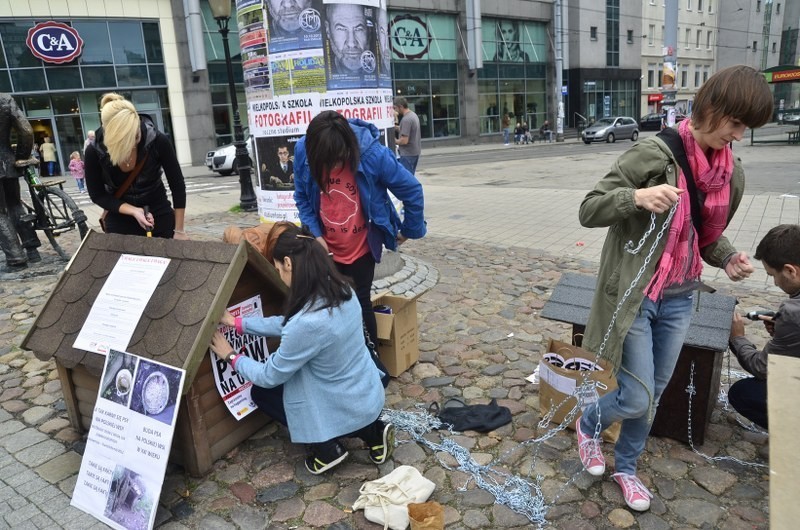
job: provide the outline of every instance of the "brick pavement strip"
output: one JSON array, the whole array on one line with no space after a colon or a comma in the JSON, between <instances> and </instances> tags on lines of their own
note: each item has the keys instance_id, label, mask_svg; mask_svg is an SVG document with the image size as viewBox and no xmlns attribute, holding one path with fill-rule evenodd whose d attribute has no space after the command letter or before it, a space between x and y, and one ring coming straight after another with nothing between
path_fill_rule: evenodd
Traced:
<instances>
[{"instance_id":1,"label":"brick pavement strip","mask_svg":"<svg viewBox=\"0 0 800 530\"><path fill-rule=\"evenodd\" d=\"M568 327L537 316L563 270L594 274L597 265L575 257L558 257L533 249L502 247L434 235L402 247L414 265L386 284L416 282L433 286L418 302L421 363L389 384L386 404L402 411L453 396L484 402L495 396L512 407L514 423L489 434L465 433L457 439L483 462L492 460L524 475L547 477L543 487L547 492L559 491L579 466L573 434L561 431L539 448L536 461L520 442L541 434L537 390L522 379L533 371L549 338L568 338ZM199 480L185 476L178 466L170 466L158 519L167 530L202 527L230 529L233 525L284 529L337 522L331 528L379 528L365 521L362 513L348 513L366 473L377 476L357 442L350 449L352 458L330 474L314 478L302 469L302 448L290 444L286 430L270 425L216 463L211 475ZM651 438L641 464L641 475L657 496L649 514L627 513L616 486L605 480L579 475L548 514L548 521L556 528L602 528L634 521L644 528L697 527L708 526L766 528L769 524L767 486L764 472L726 464L712 467L676 441ZM0 517L0 527L55 524L62 528L101 528L105 526L68 503L76 477L82 444L54 442L51 425L41 425L46 434L23 421L23 412L0 411L0 515L18 513L15 526ZM435 455L411 442L399 446L390 462L379 468L382 475L404 462L417 466L438 485L432 498L445 505L448 529L481 528L529 528L528 523L480 490L462 472L443 469ZM734 423L730 414L717 405L704 449L713 454L735 454L759 462L767 453L767 437L752 436ZM29 315L37 314L56 278L47 276L0 284L0 312L30 303ZM296 493L285 501L243 504L231 491L242 483L264 482L275 469L285 469L285 480L296 485ZM6 349L0 367L0 392L16 389L25 379L24 367L41 370L30 354ZM188 220L198 238L217 240L226 224L252 224L251 217L225 213ZM782 294L741 285L736 292L743 308L776 306ZM66 419L57 385L51 385L41 399L55 395L53 419ZM288 501L301 511L281 510L291 518L279 523L270 519ZM12 343L18 344L28 325L17 322ZM613 461L611 447L607 443L603 449ZM765 333L748 328L762 341ZM729 283L714 286L730 289ZM39 414L28 414L32 422Z\"/></svg>"}]
</instances>

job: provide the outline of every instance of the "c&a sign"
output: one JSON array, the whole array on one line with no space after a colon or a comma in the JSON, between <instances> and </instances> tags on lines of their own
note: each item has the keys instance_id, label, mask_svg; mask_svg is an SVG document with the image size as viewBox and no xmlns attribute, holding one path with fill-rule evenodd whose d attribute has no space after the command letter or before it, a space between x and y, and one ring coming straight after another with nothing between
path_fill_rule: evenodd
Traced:
<instances>
[{"instance_id":1,"label":"c&a sign","mask_svg":"<svg viewBox=\"0 0 800 530\"><path fill-rule=\"evenodd\" d=\"M410 60L421 59L427 58L430 42L430 37L428 25L420 17L410 14L402 14L394 17L390 23L390 36L391 34L390 46L395 58Z\"/></svg>"},{"instance_id":2,"label":"c&a sign","mask_svg":"<svg viewBox=\"0 0 800 530\"><path fill-rule=\"evenodd\" d=\"M60 64L69 62L78 57L81 53L84 42L75 29L63 23L49 21L40 23L29 29L26 42L33 55L47 63Z\"/></svg>"}]
</instances>

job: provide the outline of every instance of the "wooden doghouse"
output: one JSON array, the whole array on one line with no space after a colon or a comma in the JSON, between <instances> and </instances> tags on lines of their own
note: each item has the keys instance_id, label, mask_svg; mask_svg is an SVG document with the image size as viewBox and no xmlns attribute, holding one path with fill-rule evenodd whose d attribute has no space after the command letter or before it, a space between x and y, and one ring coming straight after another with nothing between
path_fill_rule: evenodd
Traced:
<instances>
[{"instance_id":1,"label":"wooden doghouse","mask_svg":"<svg viewBox=\"0 0 800 530\"><path fill-rule=\"evenodd\" d=\"M723 353L727 348L733 312L736 301L735 297L701 292L695 306L690 326L673 375L661 398L651 431L652 434L689 442L689 419L692 425L691 435L695 444L703 445L706 431L719 391ZM588 320L597 278L573 273L564 273L541 313L542 317L573 324L573 341L578 347ZM689 418L689 403L690 395L686 392L691 382L696 393L692 396L691 418Z\"/></svg>"},{"instance_id":2,"label":"wooden doghouse","mask_svg":"<svg viewBox=\"0 0 800 530\"><path fill-rule=\"evenodd\" d=\"M131 353L186 370L187 374L172 447L171 460L182 465L192 476L202 476L210 470L214 462L249 437L270 420L264 414L256 412L239 421L230 414L218 392L213 377L207 346L226 307L260 294L265 316L279 314L286 295L286 287L273 267L245 241L235 245L216 242L185 241L94 233L89 234L78 250L22 343L22 347L32 351L41 360L55 359L71 424L80 432L86 431L90 425L105 360L104 356L72 347L102 286L122 254L166 257L172 260L145 309L127 349ZM271 352L277 347L277 339L272 339L269 345Z\"/></svg>"}]
</instances>

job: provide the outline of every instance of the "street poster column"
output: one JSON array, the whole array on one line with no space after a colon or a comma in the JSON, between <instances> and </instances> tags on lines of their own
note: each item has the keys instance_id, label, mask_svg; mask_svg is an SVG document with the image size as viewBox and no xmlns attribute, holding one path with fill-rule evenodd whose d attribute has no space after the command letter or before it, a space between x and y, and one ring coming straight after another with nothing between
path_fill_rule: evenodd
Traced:
<instances>
[{"instance_id":1,"label":"street poster column","mask_svg":"<svg viewBox=\"0 0 800 530\"><path fill-rule=\"evenodd\" d=\"M300 223L294 200L294 145L305 133L309 123L321 110L335 110L347 118L358 118L373 124L379 129L386 143L386 131L394 126L393 101L388 43L388 20L385 0L296 0L292 2L265 0L262 8L260 0L236 0L250 133L254 136L254 158L259 214L262 221L286 220Z\"/></svg>"}]
</instances>

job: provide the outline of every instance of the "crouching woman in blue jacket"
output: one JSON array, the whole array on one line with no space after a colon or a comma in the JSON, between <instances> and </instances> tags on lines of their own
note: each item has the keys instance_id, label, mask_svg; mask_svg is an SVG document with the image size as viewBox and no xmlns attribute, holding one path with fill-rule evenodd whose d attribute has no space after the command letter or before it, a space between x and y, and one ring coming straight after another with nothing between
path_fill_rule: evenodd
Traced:
<instances>
[{"instance_id":1,"label":"crouching woman in blue jacket","mask_svg":"<svg viewBox=\"0 0 800 530\"><path fill-rule=\"evenodd\" d=\"M292 226L279 236L273 251L273 263L289 289L284 316L236 318L226 311L221 320L222 325L235 326L238 332L266 336L281 336L280 347L263 363L236 354L222 333L218 332L212 338L211 349L217 356L228 361L239 374L254 384L251 395L258 407L275 420L287 426L292 442L307 444L306 467L311 474L320 474L343 462L348 454L338 440L342 437L359 437L368 445L370 459L377 464L383 464L390 455L394 442L394 427L379 420L385 397L381 377L364 342L360 304L350 284L337 270L325 250L308 231Z\"/></svg>"}]
</instances>

